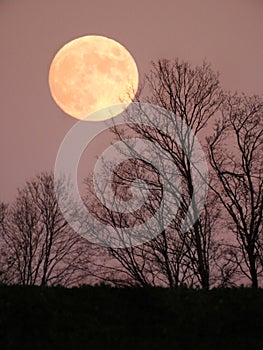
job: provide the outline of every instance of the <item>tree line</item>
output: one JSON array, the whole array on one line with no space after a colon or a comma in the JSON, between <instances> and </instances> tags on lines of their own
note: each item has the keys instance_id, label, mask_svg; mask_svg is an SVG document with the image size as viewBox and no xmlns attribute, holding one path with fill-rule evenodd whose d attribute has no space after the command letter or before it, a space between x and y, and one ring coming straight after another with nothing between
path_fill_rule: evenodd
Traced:
<instances>
[{"instance_id":1,"label":"tree line","mask_svg":"<svg viewBox=\"0 0 263 350\"><path fill-rule=\"evenodd\" d=\"M178 205L177 213L170 224L160 231L159 235L137 246L120 248L104 247L91 243L74 232L63 217L59 208L55 191L67 191L64 182L54 183L53 174L43 173L30 180L18 191L16 200L10 204L0 203L0 238L1 246L0 261L1 283L31 285L61 285L69 286L103 281L117 286L128 285L177 287L182 285L207 289L218 286L236 286L244 283L256 288L261 286L263 272L262 227L263 204L262 193L263 180L261 155L263 150L263 97L226 92L221 88L219 77L206 62L195 68L185 61L162 59L152 65L152 69L145 79L147 94L142 91L137 96L138 103L147 102L172 112L168 125L156 125L149 115L150 127L138 122L127 124L130 134L149 141L161 150L157 155L159 163L165 164L165 178L169 173L166 158L176 167L182 190L179 197L177 188L172 182L169 187L170 195ZM133 149L134 156L115 170L111 179L113 191L123 202L131 197L135 179L142 179L148 190L143 209L126 214L122 212L109 210L103 201L105 188L101 187L100 202L96 196L91 178L85 179L86 189L85 203L96 219L110 227L124 228L146 222L148 217L152 216L160 206L163 192L163 180L153 164L142 157L137 157ZM172 116L177 115L202 143L209 169L209 179L205 179L209 191L202 212L196 216L199 199L195 192L195 181L190 156L194 143L187 131L178 133L179 125ZM127 143L127 131L117 126L111 129L117 139ZM182 232L181 227L189 210L190 203L193 209L191 213L192 225ZM96 237L96 225L86 222L87 229ZM152 225L145 225L145 235L151 235ZM176 132L183 143L179 144L171 137ZM155 224L161 227L162 217L157 217Z\"/></svg>"}]
</instances>

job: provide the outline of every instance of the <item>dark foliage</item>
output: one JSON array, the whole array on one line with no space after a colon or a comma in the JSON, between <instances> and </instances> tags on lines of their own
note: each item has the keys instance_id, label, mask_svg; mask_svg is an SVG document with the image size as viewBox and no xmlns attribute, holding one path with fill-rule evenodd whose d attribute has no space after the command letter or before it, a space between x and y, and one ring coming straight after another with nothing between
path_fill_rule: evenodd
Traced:
<instances>
[{"instance_id":1,"label":"dark foliage","mask_svg":"<svg viewBox=\"0 0 263 350\"><path fill-rule=\"evenodd\" d=\"M1 286L0 291L0 349L7 349L74 349L181 349L223 349L228 350L263 349L263 291L250 289L215 289L210 291L179 288L173 289L151 288L111 288L106 286L94 287L84 287L68 289L60 287L27 287Z\"/></svg>"}]
</instances>

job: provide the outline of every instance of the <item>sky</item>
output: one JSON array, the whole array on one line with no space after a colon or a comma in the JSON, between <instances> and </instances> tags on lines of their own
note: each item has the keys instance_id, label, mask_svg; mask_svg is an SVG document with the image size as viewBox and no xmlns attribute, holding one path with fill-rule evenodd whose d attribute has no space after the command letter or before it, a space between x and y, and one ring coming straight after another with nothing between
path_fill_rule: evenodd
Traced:
<instances>
[{"instance_id":1,"label":"sky","mask_svg":"<svg viewBox=\"0 0 263 350\"><path fill-rule=\"evenodd\" d=\"M1 186L0 200L9 201L14 199L17 187L22 186L27 179L44 170L52 170L59 146L67 132L78 121L63 112L55 103L49 91L48 80L49 67L56 52L65 44L75 38L86 35L102 35L116 40L126 47L136 60L141 80L150 67L150 62L162 58L172 59L176 57L187 61L194 65L202 63L203 59L211 63L214 70L219 72L222 86L225 90L243 92L247 94L263 94L263 0L143 0L134 2L123 0L22 0L0 0L0 99L1 103L0 116L1 125L0 132L0 145L1 163L0 182Z\"/></svg>"}]
</instances>

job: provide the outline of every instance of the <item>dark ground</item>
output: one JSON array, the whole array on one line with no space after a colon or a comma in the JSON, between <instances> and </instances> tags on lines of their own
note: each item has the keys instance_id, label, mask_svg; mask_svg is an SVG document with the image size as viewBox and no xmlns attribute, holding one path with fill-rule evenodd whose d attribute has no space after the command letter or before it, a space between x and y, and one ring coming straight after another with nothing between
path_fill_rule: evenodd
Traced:
<instances>
[{"instance_id":1,"label":"dark ground","mask_svg":"<svg viewBox=\"0 0 263 350\"><path fill-rule=\"evenodd\" d=\"M241 289L219 289L210 291L181 289L172 290L157 288L148 288L144 289L136 288L84 287L69 289L59 287L51 288L29 287L12 287L0 286L0 349L49 349L72 349L77 350L88 349L137 350L168 349L237 350L263 349L263 290Z\"/></svg>"}]
</instances>

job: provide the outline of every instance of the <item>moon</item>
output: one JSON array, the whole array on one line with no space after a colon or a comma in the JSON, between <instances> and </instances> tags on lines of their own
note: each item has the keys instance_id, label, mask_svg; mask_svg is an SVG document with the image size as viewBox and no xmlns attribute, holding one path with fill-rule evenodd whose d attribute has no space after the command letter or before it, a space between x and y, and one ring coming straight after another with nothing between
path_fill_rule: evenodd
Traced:
<instances>
[{"instance_id":1,"label":"moon","mask_svg":"<svg viewBox=\"0 0 263 350\"><path fill-rule=\"evenodd\" d=\"M102 36L90 36L81 37L70 41L59 50L54 57L50 66L49 73L49 84L51 95L59 107L67 114L77 119L92 121L104 120L113 117L111 113L103 111L100 113L97 112L101 110L116 104L131 103L136 95L138 87L138 73L137 66L134 59L127 49L115 40Z\"/></svg>"}]
</instances>

